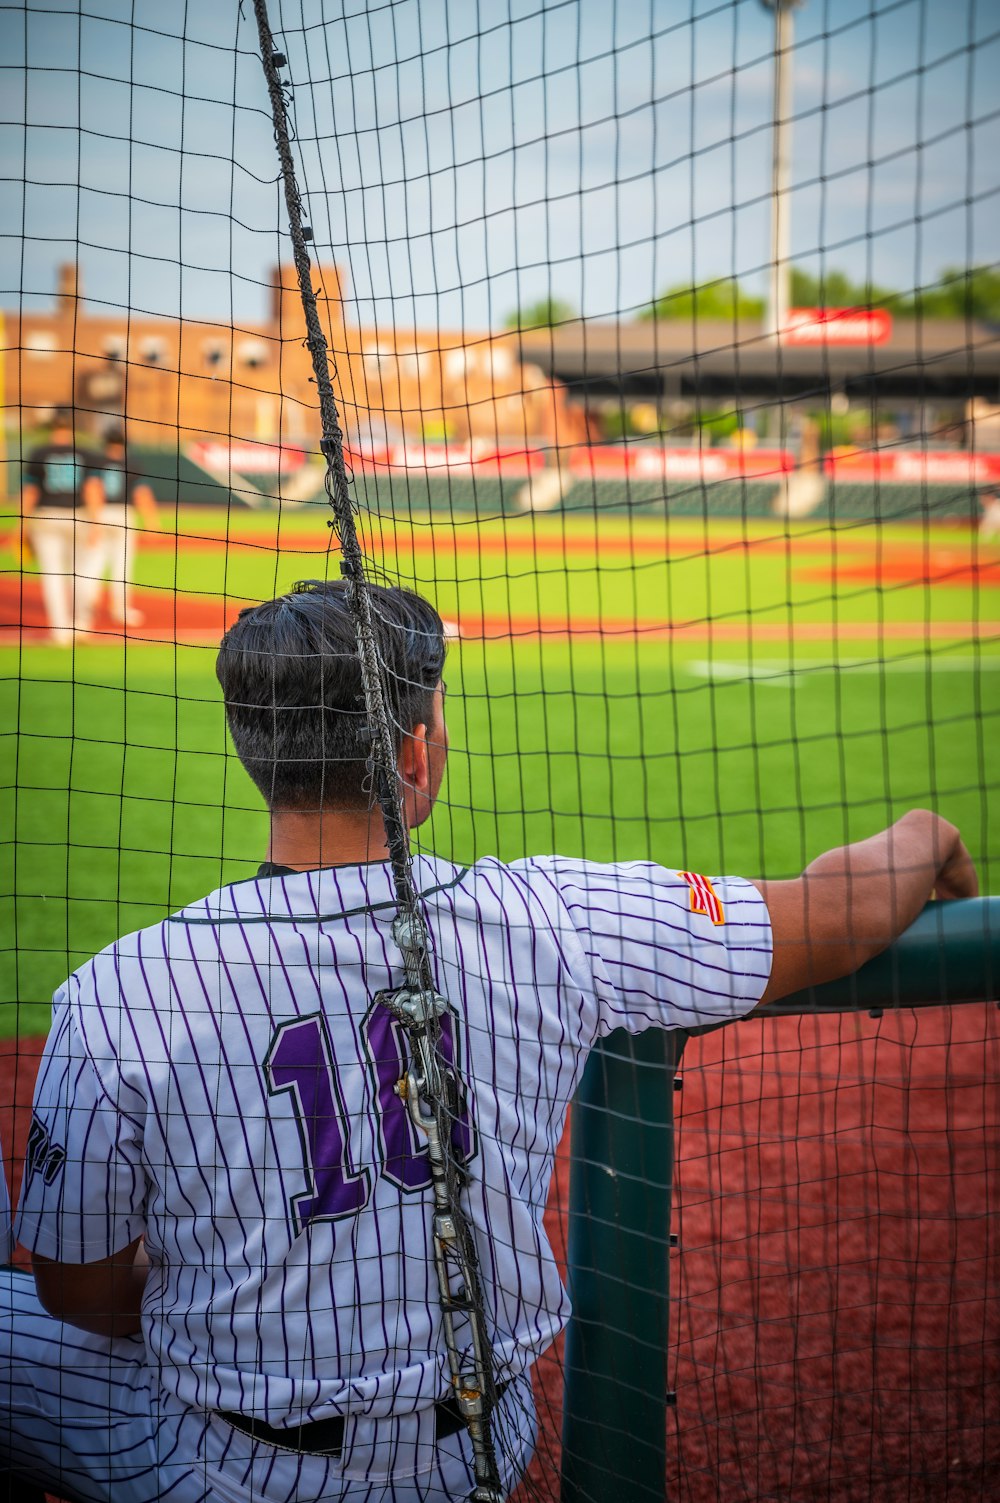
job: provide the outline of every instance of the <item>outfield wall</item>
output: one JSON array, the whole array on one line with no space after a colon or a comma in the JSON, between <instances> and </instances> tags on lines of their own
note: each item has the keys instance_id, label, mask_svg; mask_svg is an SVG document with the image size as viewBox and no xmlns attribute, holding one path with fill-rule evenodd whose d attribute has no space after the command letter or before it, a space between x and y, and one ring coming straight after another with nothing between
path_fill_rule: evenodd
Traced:
<instances>
[{"instance_id":1,"label":"outfield wall","mask_svg":"<svg viewBox=\"0 0 1000 1503\"><path fill-rule=\"evenodd\" d=\"M534 510L575 514L605 512L686 517L764 518L775 515L780 486L776 475L715 479L585 476L569 474L562 496L533 507L527 498L525 473L516 469L511 474L477 473L456 467L450 473L420 468L372 468L361 464L352 474L360 504L373 514L399 516L439 513L478 517L482 520ZM290 476L209 473L180 449L131 448L130 469L149 485L160 504L267 510L280 505L326 504L321 467L311 465L312 485L303 486L300 472ZM894 479L842 479L835 473L826 476L821 501L802 515L818 521L945 520L974 523L980 515L976 486L966 483L917 483ZM8 452L9 492L16 495L20 458L15 445Z\"/></svg>"},{"instance_id":2,"label":"outfield wall","mask_svg":"<svg viewBox=\"0 0 1000 1503\"><path fill-rule=\"evenodd\" d=\"M559 501L544 510L569 513L615 512L688 517L765 518L773 515L777 489L775 483L755 480L704 483L639 480L574 481ZM523 477L483 478L472 476L436 477L425 471L410 471L403 475L355 474L354 485L365 509L375 514L401 516L426 513L461 514L485 519L525 513ZM955 520L971 524L980 516L976 490L966 487L889 483L881 484L829 483L822 501L809 515L816 520ZM230 507L275 506L283 496L262 495L237 477L228 490L181 456L143 451L137 465L163 503ZM323 492L316 498L325 506Z\"/></svg>"}]
</instances>

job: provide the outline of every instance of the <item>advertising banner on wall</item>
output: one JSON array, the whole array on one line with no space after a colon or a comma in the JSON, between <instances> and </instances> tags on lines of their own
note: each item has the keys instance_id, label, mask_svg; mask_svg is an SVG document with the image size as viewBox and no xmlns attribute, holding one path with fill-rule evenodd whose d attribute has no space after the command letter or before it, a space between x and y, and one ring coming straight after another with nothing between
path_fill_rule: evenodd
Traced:
<instances>
[{"instance_id":1,"label":"advertising banner on wall","mask_svg":"<svg viewBox=\"0 0 1000 1503\"><path fill-rule=\"evenodd\" d=\"M273 475L293 473L301 468L305 461L305 450L293 446L251 442L208 440L194 442L186 446L187 455L196 465L210 473L231 473L235 475Z\"/></svg>"},{"instance_id":2,"label":"advertising banner on wall","mask_svg":"<svg viewBox=\"0 0 1000 1503\"><path fill-rule=\"evenodd\" d=\"M778 478L795 467L794 457L789 451L778 449L763 449L655 447L650 445L615 445L584 448L572 452L570 463L571 471L580 478L600 480L609 479L718 481L745 478Z\"/></svg>"},{"instance_id":3,"label":"advertising banner on wall","mask_svg":"<svg viewBox=\"0 0 1000 1503\"><path fill-rule=\"evenodd\" d=\"M785 344L804 346L857 346L886 344L892 336L893 322L891 313L884 309L843 308L791 308L781 338Z\"/></svg>"},{"instance_id":4,"label":"advertising banner on wall","mask_svg":"<svg viewBox=\"0 0 1000 1503\"><path fill-rule=\"evenodd\" d=\"M891 449L881 451L850 449L830 452L825 458L824 465L827 475L844 483L892 483L981 486L1000 483L1000 453L982 453L959 450Z\"/></svg>"},{"instance_id":5,"label":"advertising banner on wall","mask_svg":"<svg viewBox=\"0 0 1000 1503\"><path fill-rule=\"evenodd\" d=\"M347 462L356 469L377 473L424 471L431 477L437 475L523 478L546 466L546 453L543 449L516 445L502 446L475 440L465 443L438 443L407 440L387 444L344 449Z\"/></svg>"}]
</instances>

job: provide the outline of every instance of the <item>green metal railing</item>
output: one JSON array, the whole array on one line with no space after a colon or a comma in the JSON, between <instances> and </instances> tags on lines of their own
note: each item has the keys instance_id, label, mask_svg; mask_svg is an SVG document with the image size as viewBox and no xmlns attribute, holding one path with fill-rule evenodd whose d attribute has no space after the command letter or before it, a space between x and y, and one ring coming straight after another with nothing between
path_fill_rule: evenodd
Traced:
<instances>
[{"instance_id":1,"label":"green metal railing","mask_svg":"<svg viewBox=\"0 0 1000 1503\"><path fill-rule=\"evenodd\" d=\"M670 1207L672 1198L674 1077L689 1033L653 1030L638 1036L616 1031L593 1052L574 1103L568 1237L568 1287L574 1305L565 1348L565 1387L562 1444L562 1503L617 1503L665 1498L667 1447ZM1000 897L930 904L896 944L852 976L756 1009L754 1017L977 1003L1000 1000Z\"/></svg>"}]
</instances>

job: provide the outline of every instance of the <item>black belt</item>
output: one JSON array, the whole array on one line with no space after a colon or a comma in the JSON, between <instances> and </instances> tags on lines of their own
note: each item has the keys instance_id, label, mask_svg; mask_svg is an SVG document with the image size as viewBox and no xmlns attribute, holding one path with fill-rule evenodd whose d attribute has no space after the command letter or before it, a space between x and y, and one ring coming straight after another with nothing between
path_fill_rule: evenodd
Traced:
<instances>
[{"instance_id":1,"label":"black belt","mask_svg":"<svg viewBox=\"0 0 1000 1503\"><path fill-rule=\"evenodd\" d=\"M218 1416L235 1429L252 1438L280 1448L301 1453L340 1456L342 1452L345 1424L344 1417L339 1415L300 1426L283 1429L277 1429L258 1419L237 1413L217 1411ZM459 1432L466 1426L455 1397L450 1397L435 1404L436 1438L439 1441ZM498 1401L508 1385L500 1384L496 1391Z\"/></svg>"}]
</instances>

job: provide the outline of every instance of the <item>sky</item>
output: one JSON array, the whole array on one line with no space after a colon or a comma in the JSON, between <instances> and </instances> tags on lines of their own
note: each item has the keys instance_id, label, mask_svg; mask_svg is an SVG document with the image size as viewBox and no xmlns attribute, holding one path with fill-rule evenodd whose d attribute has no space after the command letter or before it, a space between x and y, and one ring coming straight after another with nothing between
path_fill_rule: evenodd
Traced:
<instances>
[{"instance_id":1,"label":"sky","mask_svg":"<svg viewBox=\"0 0 1000 1503\"><path fill-rule=\"evenodd\" d=\"M753 292L765 291L768 254L774 22L757 0L269 0L270 25L287 58L299 171L318 256L345 268L348 318L386 330L499 328L512 310L552 295L592 318L629 318L668 286L734 275ZM247 324L264 317L269 268L290 254L251 0L51 0L0 8L0 307L49 307L59 261L78 259L91 306ZM1000 9L994 0L805 0L794 19L791 225L793 259L813 272L837 269L904 291L932 282L943 267L997 261L1000 241Z\"/></svg>"}]
</instances>

